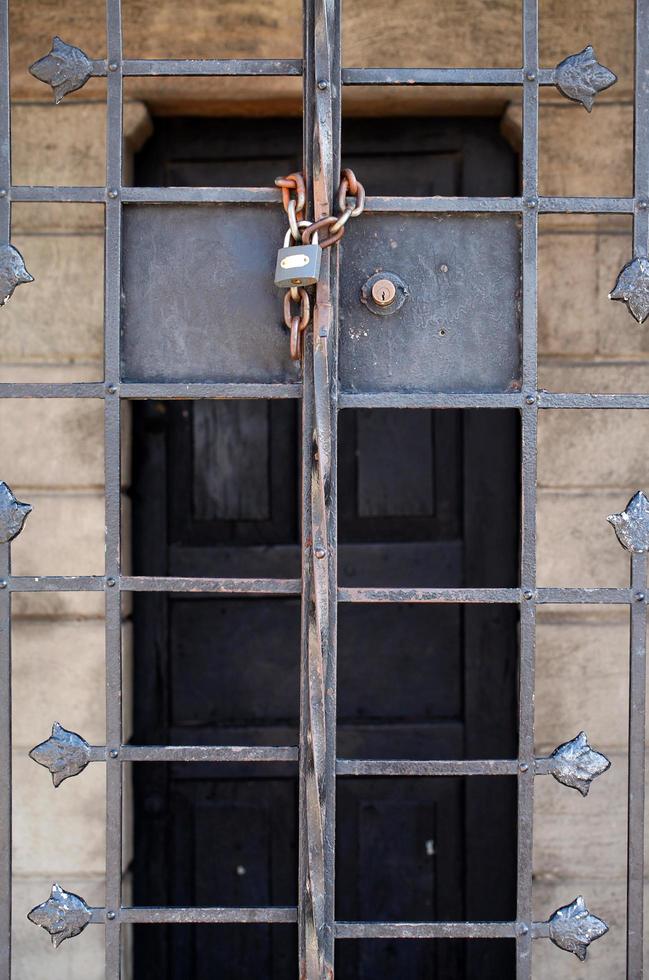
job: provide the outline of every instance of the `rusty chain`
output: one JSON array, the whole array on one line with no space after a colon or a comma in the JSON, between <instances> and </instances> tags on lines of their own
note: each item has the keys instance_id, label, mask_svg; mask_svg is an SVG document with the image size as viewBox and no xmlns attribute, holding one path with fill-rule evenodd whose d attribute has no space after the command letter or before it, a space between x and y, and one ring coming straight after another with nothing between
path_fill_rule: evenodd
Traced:
<instances>
[{"instance_id":1,"label":"rusty chain","mask_svg":"<svg viewBox=\"0 0 649 980\"><path fill-rule=\"evenodd\" d=\"M312 222L305 220L304 215L306 204L306 183L303 173L297 172L275 179L275 185L281 189L283 206L289 222L290 238L296 243L300 241L305 245L311 244L313 237L321 249L330 247L342 239L349 218L360 216L365 207L365 190L351 169L347 168L342 171L337 196L339 215L329 215ZM290 350L292 359L300 361L302 354L302 336L310 321L311 307L309 296L305 288L293 286L286 292L284 302L284 322L290 333ZM326 236L320 242L318 235L326 229ZM293 312L292 303L298 306L299 312Z\"/></svg>"}]
</instances>

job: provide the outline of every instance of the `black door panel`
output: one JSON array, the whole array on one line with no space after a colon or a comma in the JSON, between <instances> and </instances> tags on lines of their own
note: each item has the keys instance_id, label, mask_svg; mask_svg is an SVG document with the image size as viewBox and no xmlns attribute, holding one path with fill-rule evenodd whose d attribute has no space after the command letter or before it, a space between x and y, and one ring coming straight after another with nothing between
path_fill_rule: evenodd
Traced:
<instances>
[{"instance_id":1,"label":"black door panel","mask_svg":"<svg viewBox=\"0 0 649 980\"><path fill-rule=\"evenodd\" d=\"M510 412L345 410L339 415L339 586L344 587L516 586L518 518L518 418ZM300 426L297 400L135 403L133 509L135 574L194 576L300 578ZM339 603L337 757L347 759L454 759L516 756L517 607ZM516 796L512 779L340 777L337 784L337 916L342 919L457 920L514 916ZM134 595L135 740L138 744L297 745L299 721L300 597L262 598L157 593ZM186 764L133 766L135 801L134 903L147 905L295 905L297 901L298 799L297 765ZM498 136L495 120L395 120L377 136L375 123L356 119L343 136L346 160L363 177L369 193L511 194L516 163ZM138 164L140 184L190 184L265 184L300 164L300 121L160 121ZM135 926L135 980L202 980L218 976L241 980L281 980L297 977L297 932L295 926L170 926ZM504 980L515 975L511 942L340 940L336 948L336 976L345 980Z\"/></svg>"}]
</instances>

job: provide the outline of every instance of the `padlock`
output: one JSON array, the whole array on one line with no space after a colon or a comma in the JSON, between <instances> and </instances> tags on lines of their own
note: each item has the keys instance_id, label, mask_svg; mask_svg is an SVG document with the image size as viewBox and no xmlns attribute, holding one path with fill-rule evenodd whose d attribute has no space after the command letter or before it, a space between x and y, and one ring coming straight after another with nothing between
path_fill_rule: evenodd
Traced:
<instances>
[{"instance_id":1,"label":"padlock","mask_svg":"<svg viewBox=\"0 0 649 980\"><path fill-rule=\"evenodd\" d=\"M284 241L284 246L278 251L275 274L275 285L281 288L310 285L318 282L322 250L317 241L312 244L289 245L291 233L289 228Z\"/></svg>"}]
</instances>

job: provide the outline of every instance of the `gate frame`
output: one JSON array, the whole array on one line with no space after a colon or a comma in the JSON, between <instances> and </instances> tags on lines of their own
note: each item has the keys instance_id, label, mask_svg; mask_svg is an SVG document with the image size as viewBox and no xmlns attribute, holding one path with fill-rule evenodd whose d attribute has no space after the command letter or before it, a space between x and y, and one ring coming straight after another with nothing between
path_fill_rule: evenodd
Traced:
<instances>
[{"instance_id":1,"label":"gate frame","mask_svg":"<svg viewBox=\"0 0 649 980\"><path fill-rule=\"evenodd\" d=\"M518 980L531 980L532 939L546 938L583 959L588 944L608 928L577 899L540 923L531 918L534 776L550 773L565 783L566 744L544 759L534 756L534 660L537 605L547 603L629 605L631 612L630 644L627 977L641 979L643 929L646 600L649 505L636 496L624 515L640 539L619 539L631 553L630 588L536 588L536 486L538 409L648 409L649 394L553 394L537 390L537 245L539 213L633 214L635 259L625 267L612 298L624 298L633 310L634 283L622 284L649 258L649 0L636 0L634 197L630 198L538 197L538 118L540 85L557 85L564 94L588 104L562 83L561 68L543 69L538 65L538 0L523 0L523 68L340 69L340 0L304 0L304 60L122 60L121 0L106 0L107 59L93 61L74 48L63 58L76 89L92 76L107 77L106 187L11 186L8 0L0 1L0 266L5 282L16 253L9 246L11 201L105 203L105 322L103 383L0 383L0 398L98 398L104 401L106 550L105 576L11 576L10 541L20 530L2 528L14 505L0 510L0 684L0 768L3 789L0 814L0 974L10 977L11 859L11 596L13 592L104 591L106 619L106 745L69 742L88 761L106 765L106 908L88 908L82 899L59 890L29 915L59 942L79 933L90 922L104 924L106 980L120 978L124 923L298 922L301 977L317 980L333 977L334 941L347 938L515 938ZM120 377L120 316L122 208L130 202L280 203L278 191L261 188L139 188L123 186L123 80L124 76L304 75L304 158L315 219L331 212L339 169L342 85L493 85L523 87L523 196L508 198L368 198L367 209L377 212L510 212L522 215L522 388L521 392L337 394L337 257L335 250L326 251L317 289L313 336L307 339L302 384L122 383ZM336 573L336 419L340 407L517 408L522 418L521 461L522 508L520 588L410 589L338 588ZM303 397L303 578L235 580L124 576L121 569L120 467L121 399ZM520 606L519 747L516 760L348 760L336 758L336 614L338 602L389 602L514 603ZM124 746L122 716L121 594L136 591L302 596L301 717L299 747ZM334 909L335 786L337 776L516 775L518 780L518 873L515 922L335 922ZM126 762L229 761L300 762L299 908L131 908L122 905L122 764ZM63 771L43 762L62 778L79 773L70 756ZM589 747L590 780L604 770ZM47 56L34 66L47 81ZM36 749L46 756L55 735Z\"/></svg>"}]
</instances>

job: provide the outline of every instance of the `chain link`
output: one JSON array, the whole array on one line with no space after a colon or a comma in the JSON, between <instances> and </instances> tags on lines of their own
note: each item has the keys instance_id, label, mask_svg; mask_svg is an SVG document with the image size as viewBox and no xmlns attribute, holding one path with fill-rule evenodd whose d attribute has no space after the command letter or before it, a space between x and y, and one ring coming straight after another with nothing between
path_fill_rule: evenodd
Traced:
<instances>
[{"instance_id":1,"label":"chain link","mask_svg":"<svg viewBox=\"0 0 649 980\"><path fill-rule=\"evenodd\" d=\"M351 169L347 168L342 171L337 196L339 215L328 215L313 222L305 221L304 214L306 203L306 182L302 173L297 172L275 179L275 185L281 189L283 206L289 222L290 237L297 243L310 244L314 235L321 248L329 248L342 239L348 220L362 214L365 206L365 190ZM300 360L302 356L302 336L310 321L311 306L308 292L302 287L293 287L287 290L284 300L284 322L290 333L291 359ZM318 242L318 233L326 229L328 235ZM299 306L299 313L293 313L291 302Z\"/></svg>"}]
</instances>

